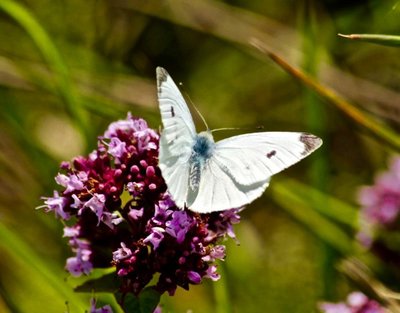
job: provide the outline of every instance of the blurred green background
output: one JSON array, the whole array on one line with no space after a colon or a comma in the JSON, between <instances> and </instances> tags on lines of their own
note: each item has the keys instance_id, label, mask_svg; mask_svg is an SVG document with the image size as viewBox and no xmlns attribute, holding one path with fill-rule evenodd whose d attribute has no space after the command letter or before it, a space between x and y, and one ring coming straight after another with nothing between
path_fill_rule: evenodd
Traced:
<instances>
[{"instance_id":1,"label":"blurred green background","mask_svg":"<svg viewBox=\"0 0 400 313\"><path fill-rule=\"evenodd\" d=\"M62 223L34 208L42 204L40 196L50 196L56 187L54 180L60 162L95 149L97 138L113 120L125 118L127 112L146 119L156 130L161 124L156 99L155 68L160 65L166 69L204 116L210 128L241 127L243 131L221 132L216 134L217 139L254 130L263 125L265 130L308 131L324 139L324 145L309 158L273 178L271 186L262 197L247 207L236 230L240 245L229 239L226 261L220 266L223 277L221 281L191 287L190 291L179 290L174 297L162 296L165 312L289 312L293 313L316 312L317 301L339 299L357 286L337 270L338 260L351 255L363 255L355 247L353 240L357 227L356 193L360 185L372 183L374 173L386 167L387 157L396 151L389 144L296 80L249 43L256 38L272 51L332 89L378 121L398 131L400 116L400 62L399 49L339 38L336 33L375 33L398 34L400 23L400 2L375 0L354 1L312 0L289 1L133 0L101 1L0 0L0 312L65 312L82 312L89 307L89 295L74 294L72 289L80 280L69 278L64 269L65 260L71 253L62 234ZM205 129L196 115L198 130Z\"/></svg>"}]
</instances>

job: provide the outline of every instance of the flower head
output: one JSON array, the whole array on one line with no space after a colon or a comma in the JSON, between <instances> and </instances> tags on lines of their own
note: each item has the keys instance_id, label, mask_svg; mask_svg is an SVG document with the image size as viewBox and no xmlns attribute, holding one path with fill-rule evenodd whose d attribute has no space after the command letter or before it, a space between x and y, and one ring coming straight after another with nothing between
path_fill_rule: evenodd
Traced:
<instances>
[{"instance_id":1,"label":"flower head","mask_svg":"<svg viewBox=\"0 0 400 313\"><path fill-rule=\"evenodd\" d=\"M127 119L112 123L103 135L99 137L97 149L86 157L78 156L70 163L64 161L61 165L61 170L56 179L62 190L54 192L54 197L45 198L46 211L54 211L57 217L66 221L64 236L69 238L69 244L75 255L67 260L66 268L73 275L89 274L93 268L112 266L116 267L116 273L121 279L120 292L137 294L157 275L158 279L154 288L161 293L167 292L172 295L178 286L188 289L190 284L200 284L204 278L215 280L219 279L215 262L225 258L225 247L219 244L220 239L227 235L235 239L232 225L240 221L237 209L203 215L187 210L179 210L170 197L158 166L158 156L159 136L157 132L149 128L144 120L133 118L129 113Z\"/></svg>"}]
</instances>

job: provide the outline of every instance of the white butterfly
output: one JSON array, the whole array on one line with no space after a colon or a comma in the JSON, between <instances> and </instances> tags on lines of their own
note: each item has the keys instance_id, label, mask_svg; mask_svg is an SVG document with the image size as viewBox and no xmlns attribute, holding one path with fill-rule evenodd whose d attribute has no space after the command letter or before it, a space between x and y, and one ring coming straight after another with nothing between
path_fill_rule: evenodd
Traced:
<instances>
[{"instance_id":1,"label":"white butterfly","mask_svg":"<svg viewBox=\"0 0 400 313\"><path fill-rule=\"evenodd\" d=\"M308 155L319 147L322 143L321 139L311 134L292 132L262 132L239 135L215 142L210 131L197 133L190 112L184 99L179 90L165 69L158 67L156 71L157 75L158 94L159 106L164 127L160 138L159 159L159 166L168 188L170 194L178 207L182 208L186 207L195 212L206 213L241 207L260 197L269 184L271 176L294 164Z\"/></svg>"}]
</instances>

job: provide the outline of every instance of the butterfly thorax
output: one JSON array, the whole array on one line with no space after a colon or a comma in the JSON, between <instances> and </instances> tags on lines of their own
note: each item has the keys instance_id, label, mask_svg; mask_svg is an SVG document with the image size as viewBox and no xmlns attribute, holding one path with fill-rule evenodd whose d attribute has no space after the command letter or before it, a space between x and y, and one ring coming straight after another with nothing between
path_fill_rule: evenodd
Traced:
<instances>
[{"instance_id":1,"label":"butterfly thorax","mask_svg":"<svg viewBox=\"0 0 400 313\"><path fill-rule=\"evenodd\" d=\"M208 160L212 155L215 148L215 143L212 136L210 132L205 131L196 135L191 155L189 162L190 162L190 174L189 179L190 189L194 190L198 188L200 180L202 168L204 167Z\"/></svg>"}]
</instances>

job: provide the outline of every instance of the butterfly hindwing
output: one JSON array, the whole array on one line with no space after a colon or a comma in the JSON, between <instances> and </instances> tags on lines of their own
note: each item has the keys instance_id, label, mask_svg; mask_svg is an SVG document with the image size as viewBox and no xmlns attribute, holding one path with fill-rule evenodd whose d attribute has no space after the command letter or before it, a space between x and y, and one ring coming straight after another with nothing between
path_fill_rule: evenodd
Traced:
<instances>
[{"instance_id":1,"label":"butterfly hindwing","mask_svg":"<svg viewBox=\"0 0 400 313\"><path fill-rule=\"evenodd\" d=\"M260 196L268 186L271 176L296 163L319 147L322 142L318 137L309 134L290 132L261 132L259 133L245 134L225 139L216 143L216 147L212 157L208 161L202 172L201 181L196 199L188 205L192 210L203 213L224 210L245 205L251 202Z\"/></svg>"},{"instance_id":2,"label":"butterfly hindwing","mask_svg":"<svg viewBox=\"0 0 400 313\"><path fill-rule=\"evenodd\" d=\"M195 212L203 213L207 213L226 210L232 208L238 208L249 203L260 196L268 186L270 178L266 176L264 180L248 185L243 185L234 180L230 172L226 170L226 166L230 164L222 164L211 158L202 171L202 176L196 198L192 201L188 201L188 207Z\"/></svg>"}]
</instances>

